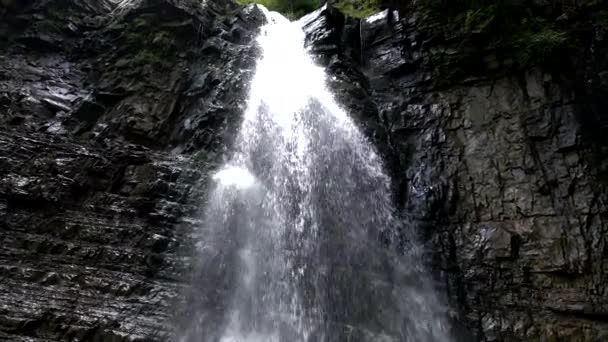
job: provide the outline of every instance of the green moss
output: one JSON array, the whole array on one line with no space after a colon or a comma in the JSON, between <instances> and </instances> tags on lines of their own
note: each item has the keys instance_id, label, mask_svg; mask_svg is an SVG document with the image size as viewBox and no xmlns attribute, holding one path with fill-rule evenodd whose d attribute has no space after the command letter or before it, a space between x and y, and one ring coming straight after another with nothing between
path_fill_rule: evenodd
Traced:
<instances>
[{"instance_id":1,"label":"green moss","mask_svg":"<svg viewBox=\"0 0 608 342\"><path fill-rule=\"evenodd\" d=\"M564 47L568 39L566 33L557 31L548 26L544 26L537 31L524 31L517 39L514 43L516 47L516 53L515 57L517 62L523 66L535 63L541 63L546 61L557 51L561 48Z\"/></svg>"},{"instance_id":2,"label":"green moss","mask_svg":"<svg viewBox=\"0 0 608 342\"><path fill-rule=\"evenodd\" d=\"M157 18L153 16L142 16L136 18L123 28L116 28L117 30L123 29L121 46L129 47L127 54L123 56L117 65L120 67L130 67L150 65L161 68L170 67L168 61L174 59L174 53L177 42L175 41L174 34L161 28L157 23Z\"/></svg>"},{"instance_id":3,"label":"green moss","mask_svg":"<svg viewBox=\"0 0 608 342\"><path fill-rule=\"evenodd\" d=\"M339 9L345 14L352 17L359 18L365 18L370 16L380 11L381 7L380 0L335 0L334 6Z\"/></svg>"},{"instance_id":4,"label":"green moss","mask_svg":"<svg viewBox=\"0 0 608 342\"><path fill-rule=\"evenodd\" d=\"M436 37L444 37L446 42L457 42L458 55L466 55L468 58L436 58L431 63L435 83L448 83L463 79L467 75L476 76L487 72L490 67L484 60L490 55L499 56L499 60L515 62L515 66L525 68L542 63L554 67L566 60L562 58L553 58L571 46L576 46L576 36L571 34L572 28L554 19L560 16L556 6L552 8L554 12L548 13L546 7L535 5L527 0L428 0L419 2L415 5L418 11L423 13L421 25L431 30ZM588 1L576 10L593 13L594 1Z\"/></svg>"},{"instance_id":5,"label":"green moss","mask_svg":"<svg viewBox=\"0 0 608 342\"><path fill-rule=\"evenodd\" d=\"M464 13L463 17L464 25L464 29L469 32L476 33L480 33L489 31L496 20L497 10L497 4L493 4L487 7L470 9L469 9Z\"/></svg>"},{"instance_id":6,"label":"green moss","mask_svg":"<svg viewBox=\"0 0 608 342\"><path fill-rule=\"evenodd\" d=\"M164 61L164 56L157 51L146 49L142 49L134 56L132 61L136 65L162 65Z\"/></svg>"}]
</instances>

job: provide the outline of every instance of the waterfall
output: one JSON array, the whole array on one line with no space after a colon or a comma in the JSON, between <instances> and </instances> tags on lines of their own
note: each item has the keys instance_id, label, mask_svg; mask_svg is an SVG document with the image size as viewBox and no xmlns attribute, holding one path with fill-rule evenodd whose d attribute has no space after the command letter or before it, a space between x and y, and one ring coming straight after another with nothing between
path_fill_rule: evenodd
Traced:
<instances>
[{"instance_id":1,"label":"waterfall","mask_svg":"<svg viewBox=\"0 0 608 342\"><path fill-rule=\"evenodd\" d=\"M190 304L192 308L186 327L179 333L181 341L261 342L322 341L449 341L445 312L418 260L414 245L405 245L390 194L390 180L383 170L381 159L347 114L337 103L326 87L326 71L314 64L304 47L304 33L299 22L292 23L278 14L265 11L268 21L257 38L262 51L251 86L247 109L229 161L213 177L213 184L204 212L205 222L198 232L197 262Z\"/></svg>"}]
</instances>

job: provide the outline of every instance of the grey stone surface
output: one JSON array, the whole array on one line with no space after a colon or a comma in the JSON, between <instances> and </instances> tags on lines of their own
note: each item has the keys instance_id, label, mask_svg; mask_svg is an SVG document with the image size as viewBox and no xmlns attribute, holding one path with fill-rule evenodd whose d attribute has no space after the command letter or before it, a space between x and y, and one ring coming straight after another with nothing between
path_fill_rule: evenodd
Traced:
<instances>
[{"instance_id":1,"label":"grey stone surface","mask_svg":"<svg viewBox=\"0 0 608 342\"><path fill-rule=\"evenodd\" d=\"M0 11L0 341L149 341L170 339L178 310L176 306L185 287L192 230L196 225L208 173L220 159L238 122L256 49L252 41L262 20L260 13L225 1L134 1L120 7L109 1L21 1ZM180 155L183 150L193 157Z\"/></svg>"},{"instance_id":2,"label":"grey stone surface","mask_svg":"<svg viewBox=\"0 0 608 342\"><path fill-rule=\"evenodd\" d=\"M138 1L118 8L111 1L39 1L0 1L0 336L0 340L55 341L63 340L130 341L170 340L172 323L179 311L189 266L188 249L209 170L215 167L228 148L236 130L257 53L253 38L262 20L259 12L224 1L156 0ZM318 60L331 73L330 86L384 158L394 181L394 196L408 228L418 230L441 290L450 298L455 320L475 335L462 340L497 341L605 341L608 337L605 265L607 150L608 52L605 29L597 26L574 58L574 68L550 71L537 67L517 70L509 60L500 60L489 51L479 73L443 83L433 71L437 60L449 61L463 53L459 39L439 40L421 26L415 13L400 15L390 12L373 22L359 22L327 7L307 18L308 43Z\"/></svg>"},{"instance_id":3,"label":"grey stone surface","mask_svg":"<svg viewBox=\"0 0 608 342\"><path fill-rule=\"evenodd\" d=\"M388 11L376 21L359 23L329 9L310 15L308 29L312 49L334 75L333 84L338 96L382 151L396 183L395 196L411 229L417 229L427 249L429 260L451 301L456 320L463 322L479 341L602 341L608 338L606 280L606 193L603 121L606 116L606 88L602 86L602 70L606 70L606 41L601 27L596 27L591 45L579 47L584 66L593 72L577 71L583 82L572 76L567 69L551 72L538 67L521 69L489 57L481 75L470 75L458 82L442 83L434 78L432 62L437 58L460 54L459 41L439 41L425 30L414 13L401 17Z\"/></svg>"}]
</instances>

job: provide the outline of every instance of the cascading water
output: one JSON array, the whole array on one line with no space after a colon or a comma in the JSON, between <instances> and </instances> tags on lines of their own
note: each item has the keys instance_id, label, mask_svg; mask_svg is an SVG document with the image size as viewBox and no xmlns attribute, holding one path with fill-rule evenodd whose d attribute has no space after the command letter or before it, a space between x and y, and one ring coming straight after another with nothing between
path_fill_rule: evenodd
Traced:
<instances>
[{"instance_id":1,"label":"cascading water","mask_svg":"<svg viewBox=\"0 0 608 342\"><path fill-rule=\"evenodd\" d=\"M181 334L181 341L264 342L325 341L449 341L444 312L420 266L415 253L406 253L399 237L399 222L391 205L390 181L383 171L380 158L326 88L324 70L314 64L304 48L304 33L299 22L292 23L278 14L265 11L269 23L262 28L258 41L263 51L252 84L248 105L231 159L214 177L214 185L205 210L205 222L199 233L197 279L188 326Z\"/></svg>"}]
</instances>

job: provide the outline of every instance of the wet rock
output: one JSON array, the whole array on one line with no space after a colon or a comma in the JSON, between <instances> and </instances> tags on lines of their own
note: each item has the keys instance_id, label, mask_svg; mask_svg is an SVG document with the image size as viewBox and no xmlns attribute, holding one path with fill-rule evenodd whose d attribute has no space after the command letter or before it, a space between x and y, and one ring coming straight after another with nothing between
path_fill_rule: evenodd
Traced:
<instances>
[{"instance_id":1,"label":"wet rock","mask_svg":"<svg viewBox=\"0 0 608 342\"><path fill-rule=\"evenodd\" d=\"M263 17L254 9L244 9L229 1L158 0L126 2L118 8L115 1L19 1L0 18L0 235L0 340L60 341L65 340L158 341L169 339L177 309L173 305L181 293L188 263L184 256L192 242L190 235L198 221L188 218L196 214L204 193L204 179L235 131L229 127L238 122L257 48L252 43ZM189 157L167 152L181 149L206 153L208 159L194 163ZM221 48L213 53L202 48L210 40ZM198 83L199 75L213 75ZM179 134L188 125L188 134Z\"/></svg>"},{"instance_id":2,"label":"wet rock","mask_svg":"<svg viewBox=\"0 0 608 342\"><path fill-rule=\"evenodd\" d=\"M479 76L469 77L461 83L434 80L434 60L440 56L445 61L468 53L458 46L462 40L455 36L450 42L433 39L414 13L392 13L388 10L360 23L356 31L343 24L332 25L326 12L320 11L307 18L306 28L311 49L334 76L330 83L342 101L385 157L395 183L395 196L410 227L417 230L428 252L428 262L436 271L439 289L446 291L457 314L456 320L464 323L475 336L463 340L500 341L558 340L599 341L608 337L608 326L603 319L606 307L604 265L606 213L605 140L599 132L606 113L604 104L607 93L600 76L607 70L606 58L595 53L594 61L586 60L587 69L594 70L586 83L579 83L565 68L560 75L535 67L518 73L492 56L491 50L479 69L485 71ZM606 51L606 42L596 38L586 49Z\"/></svg>"},{"instance_id":3,"label":"wet rock","mask_svg":"<svg viewBox=\"0 0 608 342\"><path fill-rule=\"evenodd\" d=\"M199 222L193 218L204 195L205 178L229 147L245 105L247 88L258 52L253 40L264 15L254 6L242 8L230 1L158 0L128 2L117 8L114 1L0 1L0 241L0 340L167 340L170 336L174 302L178 302L188 258L179 253L189 248L191 231ZM463 51L458 36L446 41L437 40L418 23L416 14L387 11L363 21L347 18L328 5L304 19L308 46L330 73L329 85L385 159L392 176L395 197L408 228L417 229L426 248L429 263L437 273L438 287L450 297L456 319L481 341L572 340L601 341L608 336L605 269L606 185L606 77L608 67L605 29L596 26L574 78L564 70L553 74L539 68L517 71L490 51L482 59L478 74L465 75L460 83L437 79L434 62L449 68L471 51Z\"/></svg>"}]
</instances>

